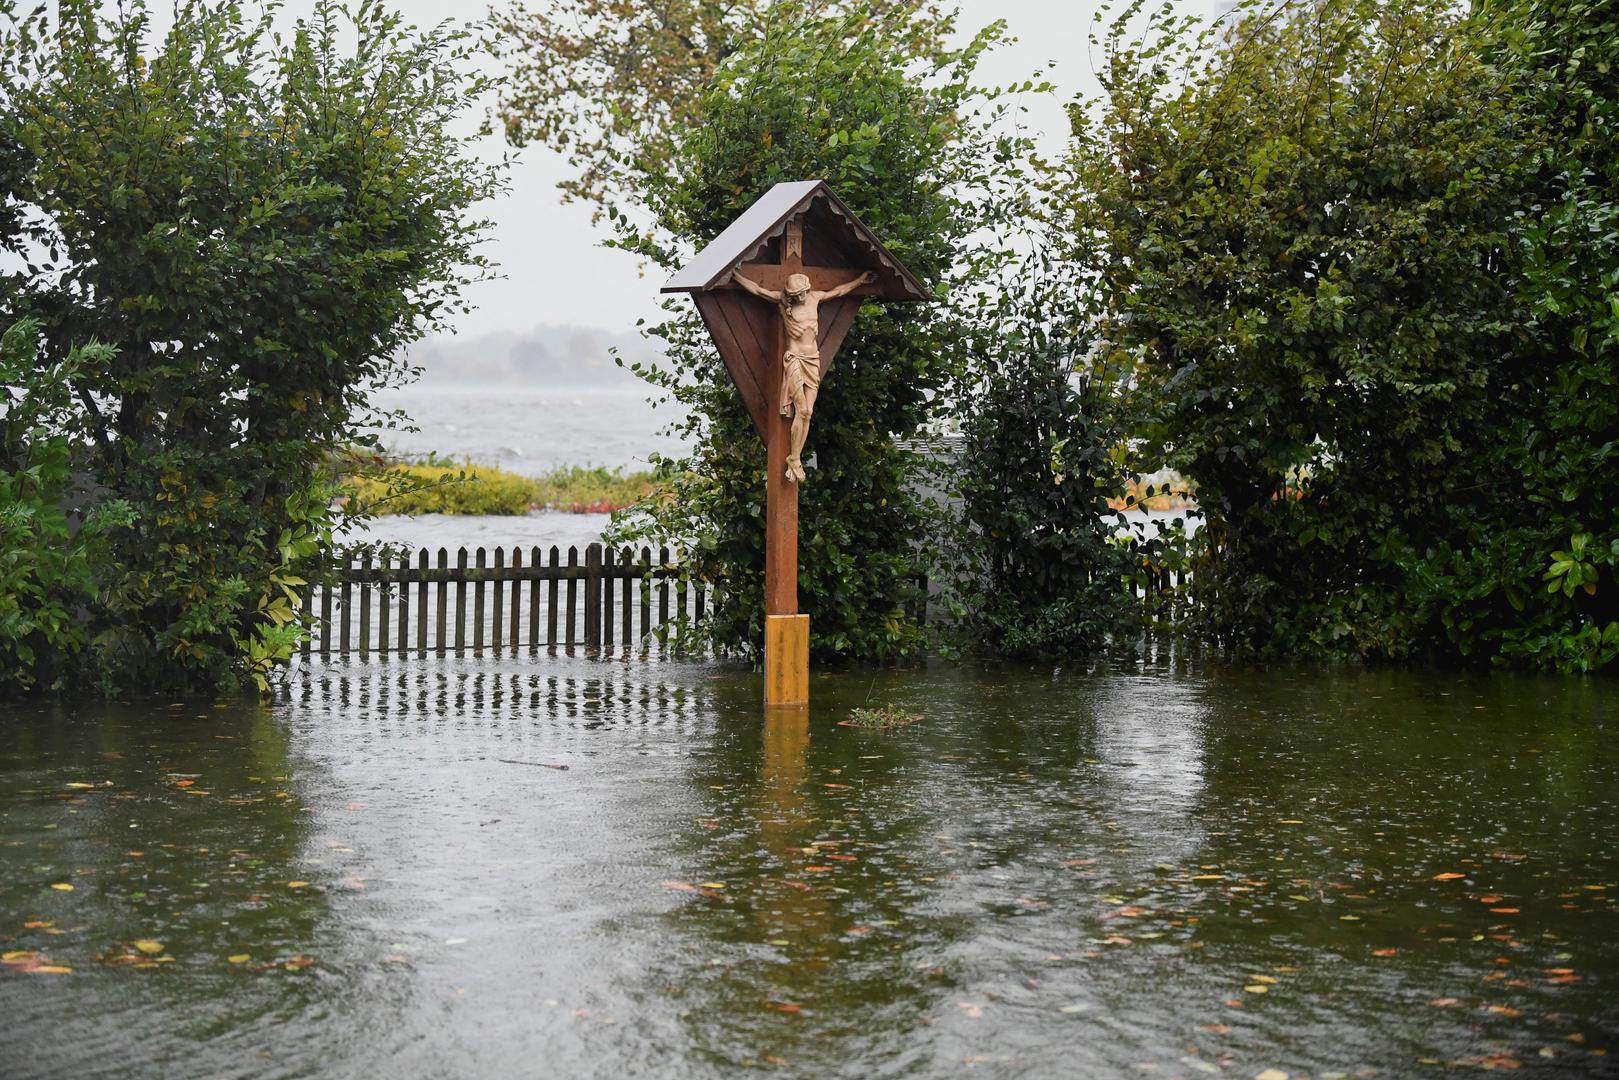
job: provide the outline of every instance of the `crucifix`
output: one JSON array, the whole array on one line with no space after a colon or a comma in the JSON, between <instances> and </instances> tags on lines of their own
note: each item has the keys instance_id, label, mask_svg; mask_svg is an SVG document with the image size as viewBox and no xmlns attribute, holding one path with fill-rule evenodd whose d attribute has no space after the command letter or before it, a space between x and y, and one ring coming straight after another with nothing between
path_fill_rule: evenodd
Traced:
<instances>
[{"instance_id":1,"label":"crucifix","mask_svg":"<svg viewBox=\"0 0 1619 1080\"><path fill-rule=\"evenodd\" d=\"M665 285L663 292L690 292L766 447L765 700L768 705L807 705L809 618L797 605L798 496L801 483L812 482L801 462L816 399L843 339L864 299L925 300L930 295L822 181L778 184L757 201Z\"/></svg>"}]
</instances>

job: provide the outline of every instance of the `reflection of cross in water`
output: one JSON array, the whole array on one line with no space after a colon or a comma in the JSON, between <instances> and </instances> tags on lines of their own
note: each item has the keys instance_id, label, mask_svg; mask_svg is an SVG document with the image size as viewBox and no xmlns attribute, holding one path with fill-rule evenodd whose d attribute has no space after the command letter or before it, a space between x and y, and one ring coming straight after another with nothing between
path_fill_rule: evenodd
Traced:
<instances>
[{"instance_id":1,"label":"reflection of cross in water","mask_svg":"<svg viewBox=\"0 0 1619 1080\"><path fill-rule=\"evenodd\" d=\"M821 378L820 344L823 337L821 303L847 296L876 279L868 270L851 276L850 270L804 266L802 256L802 225L797 219L788 223L781 243L781 262L773 264L744 264L732 272L731 281L749 293L775 306L780 317L773 355L778 358L779 412L791 422L785 457L772 440L768 455L768 467L773 474L779 469L790 484L806 479L801 457Z\"/></svg>"}]
</instances>

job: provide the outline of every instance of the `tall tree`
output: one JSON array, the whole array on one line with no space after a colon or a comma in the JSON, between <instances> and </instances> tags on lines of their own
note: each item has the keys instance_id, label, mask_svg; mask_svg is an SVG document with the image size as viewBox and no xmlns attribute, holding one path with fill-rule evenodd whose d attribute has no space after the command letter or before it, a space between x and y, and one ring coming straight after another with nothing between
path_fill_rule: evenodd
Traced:
<instances>
[{"instance_id":1,"label":"tall tree","mask_svg":"<svg viewBox=\"0 0 1619 1080\"><path fill-rule=\"evenodd\" d=\"M778 181L823 177L909 268L942 297L974 275L967 243L996 202L977 198L992 178L996 150L1016 159L1013 145L997 142L990 128L997 105L969 82L977 60L1000 32L995 26L957 50L945 42L943 25L924 6L898 5L869 14L826 15L782 4L769 34L738 49L695 103L690 124L677 129L668 162L639 176L640 207L652 223L643 228L611 206L620 244L670 268L717 234L744 208ZM959 364L963 327L949 305L866 307L842 347L819 400L808 446L817 461L800 496L800 593L812 618L812 647L818 654L880 659L915 652L923 640L914 612L915 580L925 569L926 511L910 483L915 462L895 441L915 435L937 410L936 396ZM666 494L644 504L625 535L657 537L692 546L691 572L726 583L724 602L710 613L707 631L721 647L747 653L762 639L764 455L723 366L694 315L683 306L653 331L667 342L667 360L644 374L691 410L679 427L695 448L689 456L658 462Z\"/></svg>"},{"instance_id":2,"label":"tall tree","mask_svg":"<svg viewBox=\"0 0 1619 1080\"><path fill-rule=\"evenodd\" d=\"M831 18L863 13L878 16L901 10L918 31L907 53L890 58L902 63L926 51L948 31L951 20L936 4L899 0L546 0L540 5L515 4L492 13L485 45L508 66L496 112L506 136L515 145L540 144L562 152L575 172L559 184L566 196L595 204L598 212L635 203L642 181L673 166L682 132L695 121L699 101L720 68L742 49L749 48L807 16Z\"/></svg>"}]
</instances>

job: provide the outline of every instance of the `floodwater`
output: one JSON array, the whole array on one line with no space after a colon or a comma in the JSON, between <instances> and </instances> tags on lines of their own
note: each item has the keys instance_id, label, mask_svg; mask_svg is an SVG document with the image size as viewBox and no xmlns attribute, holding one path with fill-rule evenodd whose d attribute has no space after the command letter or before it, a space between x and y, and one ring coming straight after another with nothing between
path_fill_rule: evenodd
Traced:
<instances>
[{"instance_id":1,"label":"floodwater","mask_svg":"<svg viewBox=\"0 0 1619 1080\"><path fill-rule=\"evenodd\" d=\"M1619 758L1611 681L1374 671L1228 670L1150 659L1063 670L958 666L816 677L812 711L761 718L758 675L713 664L537 655L468 661L350 664L311 668L277 705L11 709L0 726L0 991L5 1077L1187 1077L1411 1077L1521 1066L1519 1076L1614 1076L1619 1052ZM921 711L922 722L884 733L835 726L866 701Z\"/></svg>"}]
</instances>

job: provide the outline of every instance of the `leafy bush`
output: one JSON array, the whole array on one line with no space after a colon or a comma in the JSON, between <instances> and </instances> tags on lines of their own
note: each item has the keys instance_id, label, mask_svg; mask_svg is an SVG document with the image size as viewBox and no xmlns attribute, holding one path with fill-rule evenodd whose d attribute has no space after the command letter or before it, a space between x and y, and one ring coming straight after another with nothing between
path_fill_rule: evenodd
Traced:
<instances>
[{"instance_id":1,"label":"leafy bush","mask_svg":"<svg viewBox=\"0 0 1619 1080\"><path fill-rule=\"evenodd\" d=\"M272 34L271 14L249 23L236 5L181 4L164 39L154 42L142 0L114 7L74 0L21 17L10 0L0 0L0 169L15 177L13 204L26 207L6 245L38 260L0 296L8 311L38 319L46 365L60 365L82 341L106 345L82 351L66 382L84 413L75 460L86 471L86 497L128 505L99 535L96 603L81 613L97 664L115 689L236 687L289 654L298 634L292 615L310 557L333 533L327 455L362 438L369 392L409 377L398 349L460 308L459 289L484 266L472 248L482 226L468 210L497 187L495 172L471 158L447 128L480 88L458 35L443 30L417 35L372 3L347 11L323 0L286 40ZM57 533L28 542L61 543Z\"/></svg>"},{"instance_id":2,"label":"leafy bush","mask_svg":"<svg viewBox=\"0 0 1619 1080\"><path fill-rule=\"evenodd\" d=\"M105 502L90 519L76 523L66 506L71 491L73 438L80 417L70 386L85 356L103 350L96 345L74 353L58 364L42 367L37 365L37 325L22 321L0 336L0 694L42 687L59 689L87 640L80 612L96 598L94 574L98 536L107 523L127 516L127 504Z\"/></svg>"}]
</instances>

